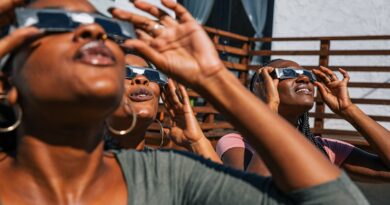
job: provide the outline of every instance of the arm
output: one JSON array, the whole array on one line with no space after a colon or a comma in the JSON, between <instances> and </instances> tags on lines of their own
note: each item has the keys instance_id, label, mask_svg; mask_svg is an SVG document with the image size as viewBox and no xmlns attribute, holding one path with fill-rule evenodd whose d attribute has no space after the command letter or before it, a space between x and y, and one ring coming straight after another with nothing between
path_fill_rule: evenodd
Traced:
<instances>
[{"instance_id":1,"label":"arm","mask_svg":"<svg viewBox=\"0 0 390 205\"><path fill-rule=\"evenodd\" d=\"M160 23L164 24L165 28L161 29L155 29L154 22L146 18L115 9L113 11L114 16L122 19L126 19L134 23L136 27L145 29L138 32L139 39L128 40L124 45L133 48L147 57L163 71L180 82L193 88L197 91L216 107L219 111L227 117L230 121L243 135L248 136L248 140L262 157L273 176L278 187L285 192L320 185L337 179L341 172L334 166L292 126L284 120L270 111L268 107L241 85L238 79L225 68L208 36L201 27L183 7L171 1L163 0L163 4L175 12L180 22L177 22L163 14L156 8L144 2L135 1L135 6L148 12L160 19Z\"/></svg>"},{"instance_id":2,"label":"arm","mask_svg":"<svg viewBox=\"0 0 390 205\"><path fill-rule=\"evenodd\" d=\"M164 104L170 116L174 123L169 130L169 137L177 144L185 147L195 153L204 157L204 158L208 158L215 162L223 164L221 160L218 156L210 142L203 133L196 118L195 117L190 103L188 94L184 86L180 85L176 87L174 82L169 78L168 84L162 95L162 99L164 100Z\"/></svg>"},{"instance_id":3,"label":"arm","mask_svg":"<svg viewBox=\"0 0 390 205\"><path fill-rule=\"evenodd\" d=\"M354 148L342 165L352 176L354 175L372 180L376 178L380 180L386 179L389 180L390 174L390 132L368 116L360 109L352 103L349 97L347 85L350 78L347 72L342 69L339 69L344 76L344 80L339 80L335 74L329 69L321 66L320 69L314 69L313 72L318 78L319 82L315 82L324 101L331 110L345 119L355 127L369 143L372 148L379 156L373 155L358 148Z\"/></svg>"}]
</instances>

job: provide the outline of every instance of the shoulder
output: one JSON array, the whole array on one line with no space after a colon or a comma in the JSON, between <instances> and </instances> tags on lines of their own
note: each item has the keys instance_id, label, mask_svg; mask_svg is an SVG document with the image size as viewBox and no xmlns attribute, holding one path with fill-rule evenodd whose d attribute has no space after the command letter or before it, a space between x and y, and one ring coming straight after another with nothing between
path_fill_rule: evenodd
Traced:
<instances>
[{"instance_id":1,"label":"shoulder","mask_svg":"<svg viewBox=\"0 0 390 205\"><path fill-rule=\"evenodd\" d=\"M326 138L316 137L320 142L323 146L327 153L333 163L339 166L343 163L346 158L347 158L354 148L354 146L353 145L343 141L334 139Z\"/></svg>"},{"instance_id":2,"label":"shoulder","mask_svg":"<svg viewBox=\"0 0 390 205\"><path fill-rule=\"evenodd\" d=\"M242 148L247 149L252 152L252 155L254 153L254 149L248 144L240 134L236 133L230 133L221 137L216 146L216 151L220 158L223 154L230 149L235 148Z\"/></svg>"}]
</instances>

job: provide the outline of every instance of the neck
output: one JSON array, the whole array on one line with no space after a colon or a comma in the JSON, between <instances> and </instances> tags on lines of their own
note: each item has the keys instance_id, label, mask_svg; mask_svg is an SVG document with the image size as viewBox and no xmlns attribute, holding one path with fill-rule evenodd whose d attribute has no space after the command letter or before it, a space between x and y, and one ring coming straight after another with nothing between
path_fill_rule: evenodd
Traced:
<instances>
[{"instance_id":1,"label":"neck","mask_svg":"<svg viewBox=\"0 0 390 205\"><path fill-rule=\"evenodd\" d=\"M60 201L70 197L75 198L81 197L86 190L92 187L94 182L104 174L105 167L103 161L103 151L102 126L95 126L100 123L95 122L87 125L73 125L66 128L50 124L38 123L45 127L37 127L36 125L31 127L21 127L21 136L18 143L18 148L15 163L15 169L25 176L31 178L34 186L38 187L44 193L49 194ZM104 124L101 121L100 125Z\"/></svg>"},{"instance_id":2,"label":"neck","mask_svg":"<svg viewBox=\"0 0 390 205\"><path fill-rule=\"evenodd\" d=\"M145 136L147 128L147 127L144 128L137 125L135 129L131 132L125 135L121 136L116 135L111 133L110 135L119 143L120 147L125 148L123 149L128 149L143 150L145 145Z\"/></svg>"},{"instance_id":3,"label":"neck","mask_svg":"<svg viewBox=\"0 0 390 205\"><path fill-rule=\"evenodd\" d=\"M283 110L279 109L279 115L280 115L292 125L292 126L297 127L298 125L298 120L301 115L302 114L291 113L287 112L283 112Z\"/></svg>"}]
</instances>

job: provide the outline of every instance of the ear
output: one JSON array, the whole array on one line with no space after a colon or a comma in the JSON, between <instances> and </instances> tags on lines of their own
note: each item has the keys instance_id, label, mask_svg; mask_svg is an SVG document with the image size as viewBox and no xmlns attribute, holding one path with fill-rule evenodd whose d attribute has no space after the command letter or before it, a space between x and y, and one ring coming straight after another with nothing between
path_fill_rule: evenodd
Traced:
<instances>
[{"instance_id":1,"label":"ear","mask_svg":"<svg viewBox=\"0 0 390 205\"><path fill-rule=\"evenodd\" d=\"M7 103L12 106L13 104L14 106L17 102L18 98L18 92L16 88L17 87L12 86L10 90L8 91L7 96L7 101L8 101Z\"/></svg>"}]
</instances>

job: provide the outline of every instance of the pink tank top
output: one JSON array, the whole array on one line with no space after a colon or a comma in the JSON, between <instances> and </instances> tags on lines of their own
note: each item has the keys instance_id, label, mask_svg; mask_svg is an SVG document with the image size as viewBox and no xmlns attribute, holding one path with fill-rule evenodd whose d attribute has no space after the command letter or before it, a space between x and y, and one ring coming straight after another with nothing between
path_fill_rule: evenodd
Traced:
<instances>
[{"instance_id":1,"label":"pink tank top","mask_svg":"<svg viewBox=\"0 0 390 205\"><path fill-rule=\"evenodd\" d=\"M354 146L348 143L338 140L326 138L317 137L324 148L331 162L336 165L340 166L353 150ZM254 155L255 150L246 142L240 134L235 133L231 133L224 136L219 140L216 147L216 151L220 158L222 158L222 155L228 150L232 148L244 148L250 150Z\"/></svg>"}]
</instances>

